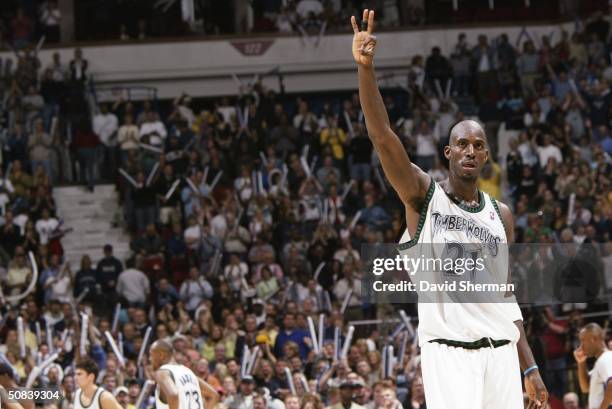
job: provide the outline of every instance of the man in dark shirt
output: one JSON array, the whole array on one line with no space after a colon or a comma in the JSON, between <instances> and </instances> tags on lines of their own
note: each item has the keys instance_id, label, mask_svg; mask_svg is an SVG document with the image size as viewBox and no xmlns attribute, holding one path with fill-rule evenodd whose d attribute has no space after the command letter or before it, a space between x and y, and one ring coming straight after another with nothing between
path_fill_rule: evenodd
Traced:
<instances>
[{"instance_id":1,"label":"man in dark shirt","mask_svg":"<svg viewBox=\"0 0 612 409\"><path fill-rule=\"evenodd\" d=\"M305 359L310 348L308 344L310 340L309 336L306 331L296 328L295 314L291 313L286 313L283 321L284 329L278 334L274 348L274 354L279 357L284 355L283 348L286 342L292 341L299 345L301 359Z\"/></svg>"},{"instance_id":2,"label":"man in dark shirt","mask_svg":"<svg viewBox=\"0 0 612 409\"><path fill-rule=\"evenodd\" d=\"M74 282L74 291L73 293L74 297L79 297L87 288L88 292L84 299L93 303L95 303L98 299L99 290L97 286L96 272L92 268L92 264L90 259L87 255L83 257L81 264L81 269L76 274Z\"/></svg>"},{"instance_id":3,"label":"man in dark shirt","mask_svg":"<svg viewBox=\"0 0 612 409\"><path fill-rule=\"evenodd\" d=\"M181 189L177 185L167 199L166 196L172 189L177 179L174 174L174 171L172 165L166 164L163 169L162 175L157 180L155 186L155 191L160 204L160 218L161 223L166 224L172 220L179 221L180 216L179 212L180 194Z\"/></svg>"},{"instance_id":4,"label":"man in dark shirt","mask_svg":"<svg viewBox=\"0 0 612 409\"><path fill-rule=\"evenodd\" d=\"M442 92L445 93L447 81L452 77L452 68L448 59L441 54L441 49L438 47L432 47L432 54L427 58L425 68L426 78L429 80L431 89L435 90L437 89L435 81L439 81Z\"/></svg>"},{"instance_id":5,"label":"man in dark shirt","mask_svg":"<svg viewBox=\"0 0 612 409\"><path fill-rule=\"evenodd\" d=\"M597 86L592 94L585 94L584 96L589 107L589 117L591 122L591 126L595 128L601 125L606 125L609 118L609 110L612 97L607 84L604 80Z\"/></svg>"},{"instance_id":6,"label":"man in dark shirt","mask_svg":"<svg viewBox=\"0 0 612 409\"><path fill-rule=\"evenodd\" d=\"M349 147L349 153L350 173L351 179L361 181L370 180L371 166L372 144L370 140L364 132L362 127L358 126L355 133L355 137L350 140Z\"/></svg>"},{"instance_id":7,"label":"man in dark shirt","mask_svg":"<svg viewBox=\"0 0 612 409\"><path fill-rule=\"evenodd\" d=\"M147 225L145 234L139 237L133 241L131 246L133 251L139 254L146 256L156 256L154 255L162 256L164 249L164 244L162 239L156 230L155 225L151 223Z\"/></svg>"},{"instance_id":8,"label":"man in dark shirt","mask_svg":"<svg viewBox=\"0 0 612 409\"><path fill-rule=\"evenodd\" d=\"M117 297L115 289L118 276L123 270L123 266L119 259L113 256L113 248L109 243L103 247L104 258L99 261L96 268L97 282L100 286L104 295L104 301L107 311L114 307Z\"/></svg>"},{"instance_id":9,"label":"man in dark shirt","mask_svg":"<svg viewBox=\"0 0 612 409\"><path fill-rule=\"evenodd\" d=\"M590 37L593 33L598 35L599 41L606 42L610 28L610 23L604 19L601 11L597 11L594 15L592 21L586 25L586 30L587 37Z\"/></svg>"},{"instance_id":10,"label":"man in dark shirt","mask_svg":"<svg viewBox=\"0 0 612 409\"><path fill-rule=\"evenodd\" d=\"M101 285L102 289L105 293L108 291L114 292L118 276L123 270L123 266L119 259L113 256L113 248L109 243L103 247L104 258L99 261L97 265L97 269L98 283Z\"/></svg>"},{"instance_id":11,"label":"man in dark shirt","mask_svg":"<svg viewBox=\"0 0 612 409\"><path fill-rule=\"evenodd\" d=\"M156 302L158 309L162 309L168 304L174 304L178 301L179 297L177 292L175 288L170 284L167 278L161 278L158 285L157 292Z\"/></svg>"},{"instance_id":12,"label":"man in dark shirt","mask_svg":"<svg viewBox=\"0 0 612 409\"><path fill-rule=\"evenodd\" d=\"M145 176L142 171L137 174L136 180L137 184L132 191L132 199L134 207L135 227L138 232L142 232L149 223L154 223L157 217L156 206L156 191L154 187L145 184Z\"/></svg>"},{"instance_id":13,"label":"man in dark shirt","mask_svg":"<svg viewBox=\"0 0 612 409\"><path fill-rule=\"evenodd\" d=\"M19 230L18 226L13 223L13 214L11 211L7 211L5 215L5 222L0 228L0 244L10 257L14 254L15 249L23 240Z\"/></svg>"}]
</instances>

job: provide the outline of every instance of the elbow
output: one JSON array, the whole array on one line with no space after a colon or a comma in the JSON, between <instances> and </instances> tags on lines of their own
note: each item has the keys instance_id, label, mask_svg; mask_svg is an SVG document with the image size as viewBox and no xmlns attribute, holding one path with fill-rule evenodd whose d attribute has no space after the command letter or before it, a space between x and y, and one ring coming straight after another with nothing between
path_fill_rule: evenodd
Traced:
<instances>
[{"instance_id":1,"label":"elbow","mask_svg":"<svg viewBox=\"0 0 612 409\"><path fill-rule=\"evenodd\" d=\"M376 150L380 152L389 151L393 150L396 145L392 143L391 139L388 137L389 133L383 132L375 132L377 133L371 132L373 133L369 133L369 138Z\"/></svg>"},{"instance_id":2,"label":"elbow","mask_svg":"<svg viewBox=\"0 0 612 409\"><path fill-rule=\"evenodd\" d=\"M386 136L393 131L390 126L386 124L382 124L376 125L367 124L366 127L369 138L373 141L379 141L383 142L387 139Z\"/></svg>"}]
</instances>

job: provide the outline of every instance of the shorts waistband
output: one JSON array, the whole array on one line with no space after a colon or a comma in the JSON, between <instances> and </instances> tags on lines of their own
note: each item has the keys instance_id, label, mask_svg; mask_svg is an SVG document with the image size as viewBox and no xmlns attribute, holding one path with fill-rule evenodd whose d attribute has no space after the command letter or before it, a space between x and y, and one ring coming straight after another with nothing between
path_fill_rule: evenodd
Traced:
<instances>
[{"instance_id":1,"label":"shorts waistband","mask_svg":"<svg viewBox=\"0 0 612 409\"><path fill-rule=\"evenodd\" d=\"M497 348L510 343L510 340L494 340L488 337L484 337L479 340L471 342L467 342L451 340L443 339L435 339L430 341L454 347L458 347L472 350L486 348Z\"/></svg>"}]
</instances>

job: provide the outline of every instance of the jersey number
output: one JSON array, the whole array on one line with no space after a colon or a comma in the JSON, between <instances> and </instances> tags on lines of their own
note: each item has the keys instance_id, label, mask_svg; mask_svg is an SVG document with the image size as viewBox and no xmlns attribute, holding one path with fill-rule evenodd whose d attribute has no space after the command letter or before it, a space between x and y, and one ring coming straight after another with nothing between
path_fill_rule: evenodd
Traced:
<instances>
[{"instance_id":1,"label":"jersey number","mask_svg":"<svg viewBox=\"0 0 612 409\"><path fill-rule=\"evenodd\" d=\"M481 247L476 245L470 245L462 243L447 241L446 246L444 250L445 258L449 258L454 261L453 268L445 269L444 274L451 276L469 276L469 280L474 280L478 264L482 259L479 257L482 251ZM469 259L469 263L465 261Z\"/></svg>"},{"instance_id":2,"label":"jersey number","mask_svg":"<svg viewBox=\"0 0 612 409\"><path fill-rule=\"evenodd\" d=\"M202 409L200 402L199 395L197 391L186 391L185 393L188 404L188 409Z\"/></svg>"}]
</instances>

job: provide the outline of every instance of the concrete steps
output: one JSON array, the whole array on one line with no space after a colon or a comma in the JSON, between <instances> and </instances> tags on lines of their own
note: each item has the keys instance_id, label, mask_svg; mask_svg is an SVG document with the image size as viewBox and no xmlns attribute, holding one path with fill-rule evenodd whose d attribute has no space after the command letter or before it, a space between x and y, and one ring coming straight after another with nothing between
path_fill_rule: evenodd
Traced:
<instances>
[{"instance_id":1,"label":"concrete steps","mask_svg":"<svg viewBox=\"0 0 612 409\"><path fill-rule=\"evenodd\" d=\"M93 194L81 186L58 187L54 189L54 198L57 204L59 218L64 220L64 226L75 229L62 239L62 243L66 256L66 261L70 262L74 273L80 268L80 261L83 255L88 254L94 264L103 256L102 247L106 244L111 244L114 249L114 255L123 262L130 254L128 234L120 227L113 227L113 222L120 211L117 194L114 185L97 185Z\"/></svg>"}]
</instances>

